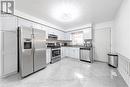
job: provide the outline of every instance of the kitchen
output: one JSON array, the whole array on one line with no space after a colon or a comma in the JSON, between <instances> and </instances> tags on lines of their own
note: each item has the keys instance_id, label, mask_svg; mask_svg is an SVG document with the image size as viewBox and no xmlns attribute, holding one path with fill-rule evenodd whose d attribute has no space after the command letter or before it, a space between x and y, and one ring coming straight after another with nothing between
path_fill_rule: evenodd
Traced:
<instances>
[{"instance_id":1,"label":"kitchen","mask_svg":"<svg viewBox=\"0 0 130 87\"><path fill-rule=\"evenodd\" d=\"M98 1L90 0L82 0L84 1L76 0L71 1L67 0L53 0L55 1L46 0L42 1L20 0L11 1L16 4L14 4L14 13L10 13L1 10L0 19L0 56L0 86L3 87L18 87L16 86L23 87L33 86L40 87L80 87L96 87L94 86L103 87L130 87L130 63L129 54L130 50L128 49L129 41L129 26L130 21L129 17L130 5L130 1L126 0L119 0L115 1L111 0L96 0ZM118 57L118 61L113 59L114 63L109 60L110 57ZM11 2L1 0L1 5L2 9L2 3L9 3Z\"/></svg>"}]
</instances>

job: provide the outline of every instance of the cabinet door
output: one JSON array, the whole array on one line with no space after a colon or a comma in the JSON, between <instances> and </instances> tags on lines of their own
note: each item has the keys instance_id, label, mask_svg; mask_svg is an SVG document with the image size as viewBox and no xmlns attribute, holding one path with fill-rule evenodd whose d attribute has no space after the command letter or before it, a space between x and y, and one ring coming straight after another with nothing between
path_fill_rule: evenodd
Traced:
<instances>
[{"instance_id":1,"label":"cabinet door","mask_svg":"<svg viewBox=\"0 0 130 87\"><path fill-rule=\"evenodd\" d=\"M33 27L33 22L20 18L18 18L18 26L22 26L29 27Z\"/></svg>"},{"instance_id":2,"label":"cabinet door","mask_svg":"<svg viewBox=\"0 0 130 87\"><path fill-rule=\"evenodd\" d=\"M65 56L65 47L61 47L61 58L64 58Z\"/></svg>"},{"instance_id":3,"label":"cabinet door","mask_svg":"<svg viewBox=\"0 0 130 87\"><path fill-rule=\"evenodd\" d=\"M72 51L70 47L62 47L62 54L61 52L62 58L65 57L71 57L72 53L71 51Z\"/></svg>"},{"instance_id":4,"label":"cabinet door","mask_svg":"<svg viewBox=\"0 0 130 87\"><path fill-rule=\"evenodd\" d=\"M71 35L70 33L65 33L64 36L65 40L72 40Z\"/></svg>"},{"instance_id":5,"label":"cabinet door","mask_svg":"<svg viewBox=\"0 0 130 87\"><path fill-rule=\"evenodd\" d=\"M3 36L2 38L2 32L0 30L0 78L2 75L3 70L2 72L3 68L3 56L2 52L3 54L2 50L3 46L2 47L3 43L2 44L3 41L2 40Z\"/></svg>"},{"instance_id":6,"label":"cabinet door","mask_svg":"<svg viewBox=\"0 0 130 87\"><path fill-rule=\"evenodd\" d=\"M16 31L17 29L17 19L16 21L17 18L13 16L1 16L1 26L2 26L1 30L12 31Z\"/></svg>"},{"instance_id":7,"label":"cabinet door","mask_svg":"<svg viewBox=\"0 0 130 87\"><path fill-rule=\"evenodd\" d=\"M88 28L84 30L83 29L84 34L84 36L83 34L84 39L92 39L92 28Z\"/></svg>"},{"instance_id":8,"label":"cabinet door","mask_svg":"<svg viewBox=\"0 0 130 87\"><path fill-rule=\"evenodd\" d=\"M46 64L50 63L51 61L51 49L47 49L46 52Z\"/></svg>"},{"instance_id":9,"label":"cabinet door","mask_svg":"<svg viewBox=\"0 0 130 87\"><path fill-rule=\"evenodd\" d=\"M68 52L69 50L69 57L74 58L75 53L74 55L74 49L71 47L70 46Z\"/></svg>"},{"instance_id":10,"label":"cabinet door","mask_svg":"<svg viewBox=\"0 0 130 87\"><path fill-rule=\"evenodd\" d=\"M65 56L69 57L69 52L70 52L68 47L65 47Z\"/></svg>"},{"instance_id":11,"label":"cabinet door","mask_svg":"<svg viewBox=\"0 0 130 87\"><path fill-rule=\"evenodd\" d=\"M16 72L17 70L17 36L16 32L4 32L3 35L3 42L4 48L3 53L4 51L4 55L3 58L4 56L3 61L3 75L7 75L13 72Z\"/></svg>"},{"instance_id":12,"label":"cabinet door","mask_svg":"<svg viewBox=\"0 0 130 87\"><path fill-rule=\"evenodd\" d=\"M75 53L75 58L78 59L79 59L79 48L75 48L75 52L74 55Z\"/></svg>"},{"instance_id":13,"label":"cabinet door","mask_svg":"<svg viewBox=\"0 0 130 87\"><path fill-rule=\"evenodd\" d=\"M42 30L42 25L35 23L33 23L32 26L34 28Z\"/></svg>"},{"instance_id":14,"label":"cabinet door","mask_svg":"<svg viewBox=\"0 0 130 87\"><path fill-rule=\"evenodd\" d=\"M79 59L79 48L72 48L70 49L71 53L70 51L70 57L77 59Z\"/></svg>"},{"instance_id":15,"label":"cabinet door","mask_svg":"<svg viewBox=\"0 0 130 87\"><path fill-rule=\"evenodd\" d=\"M66 47L62 47L61 51L62 53L61 54L62 58L68 56L68 48Z\"/></svg>"}]
</instances>

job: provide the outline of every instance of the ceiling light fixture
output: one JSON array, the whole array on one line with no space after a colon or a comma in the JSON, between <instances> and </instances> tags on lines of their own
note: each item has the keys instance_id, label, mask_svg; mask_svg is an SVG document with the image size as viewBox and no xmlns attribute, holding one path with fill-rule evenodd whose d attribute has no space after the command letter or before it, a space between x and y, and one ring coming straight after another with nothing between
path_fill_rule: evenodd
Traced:
<instances>
[{"instance_id":1,"label":"ceiling light fixture","mask_svg":"<svg viewBox=\"0 0 130 87\"><path fill-rule=\"evenodd\" d=\"M74 5L69 3L67 4L64 3L64 4L57 5L52 8L51 13L52 17L59 21L64 22L68 22L73 21L79 17L79 12L80 14L79 9L78 7Z\"/></svg>"}]
</instances>

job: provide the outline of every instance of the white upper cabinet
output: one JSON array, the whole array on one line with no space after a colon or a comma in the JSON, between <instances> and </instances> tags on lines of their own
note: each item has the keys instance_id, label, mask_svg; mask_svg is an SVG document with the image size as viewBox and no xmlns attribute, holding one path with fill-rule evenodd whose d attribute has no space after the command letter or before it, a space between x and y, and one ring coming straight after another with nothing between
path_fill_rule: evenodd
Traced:
<instances>
[{"instance_id":1,"label":"white upper cabinet","mask_svg":"<svg viewBox=\"0 0 130 87\"><path fill-rule=\"evenodd\" d=\"M58 36L58 40L64 40L65 38L65 32L60 31L52 28L46 27L46 29L45 29L48 37L48 34L53 34Z\"/></svg>"},{"instance_id":2,"label":"white upper cabinet","mask_svg":"<svg viewBox=\"0 0 130 87\"><path fill-rule=\"evenodd\" d=\"M71 33L65 33L65 37L64 35L65 40L72 40L71 35Z\"/></svg>"},{"instance_id":3,"label":"white upper cabinet","mask_svg":"<svg viewBox=\"0 0 130 87\"><path fill-rule=\"evenodd\" d=\"M58 35L58 40L65 40L65 33L61 31L59 31L57 35Z\"/></svg>"},{"instance_id":4,"label":"white upper cabinet","mask_svg":"<svg viewBox=\"0 0 130 87\"><path fill-rule=\"evenodd\" d=\"M33 22L29 21L24 19L18 18L18 26L22 26L29 27L33 27Z\"/></svg>"},{"instance_id":5,"label":"white upper cabinet","mask_svg":"<svg viewBox=\"0 0 130 87\"><path fill-rule=\"evenodd\" d=\"M33 23L32 27L36 29L38 29L42 30L43 28L41 24Z\"/></svg>"},{"instance_id":6,"label":"white upper cabinet","mask_svg":"<svg viewBox=\"0 0 130 87\"><path fill-rule=\"evenodd\" d=\"M13 16L1 16L0 20L1 18L0 22L1 20L1 26L0 24L1 29L0 27L1 30L12 31L16 31L17 29L17 18Z\"/></svg>"},{"instance_id":7,"label":"white upper cabinet","mask_svg":"<svg viewBox=\"0 0 130 87\"><path fill-rule=\"evenodd\" d=\"M84 29L83 32L83 38L86 39L92 39L92 28L86 28L88 29Z\"/></svg>"},{"instance_id":8,"label":"white upper cabinet","mask_svg":"<svg viewBox=\"0 0 130 87\"><path fill-rule=\"evenodd\" d=\"M92 28L87 28L83 30L76 30L72 32L65 33L65 39L68 40L72 40L72 33L75 32L83 31L83 39L92 39Z\"/></svg>"}]
</instances>

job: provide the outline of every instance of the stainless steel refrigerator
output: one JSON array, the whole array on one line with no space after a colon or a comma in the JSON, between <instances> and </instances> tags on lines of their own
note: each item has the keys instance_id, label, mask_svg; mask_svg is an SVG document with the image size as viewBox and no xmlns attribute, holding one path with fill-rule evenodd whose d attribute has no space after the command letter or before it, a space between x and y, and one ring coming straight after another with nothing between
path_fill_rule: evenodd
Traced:
<instances>
[{"instance_id":1,"label":"stainless steel refrigerator","mask_svg":"<svg viewBox=\"0 0 130 87\"><path fill-rule=\"evenodd\" d=\"M24 26L18 28L18 44L19 48L18 46L19 63L19 71L21 75L21 77L25 77L37 71L46 67L46 44L45 31L37 29L26 27L22 27Z\"/></svg>"}]
</instances>

